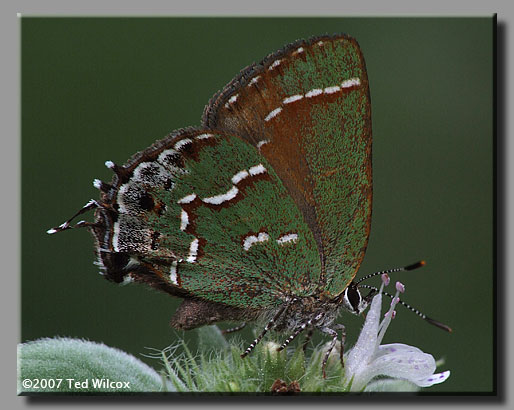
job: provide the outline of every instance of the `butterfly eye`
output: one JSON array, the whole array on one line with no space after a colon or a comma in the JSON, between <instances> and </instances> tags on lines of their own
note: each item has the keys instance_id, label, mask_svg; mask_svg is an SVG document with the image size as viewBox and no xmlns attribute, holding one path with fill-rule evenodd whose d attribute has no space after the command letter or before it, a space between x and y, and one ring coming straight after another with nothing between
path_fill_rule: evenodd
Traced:
<instances>
[{"instance_id":1,"label":"butterfly eye","mask_svg":"<svg viewBox=\"0 0 514 410\"><path fill-rule=\"evenodd\" d=\"M362 299L361 295L358 289L354 286L350 285L346 289L344 293L344 304L345 308L349 310L355 314L360 314L363 309L361 305Z\"/></svg>"}]
</instances>

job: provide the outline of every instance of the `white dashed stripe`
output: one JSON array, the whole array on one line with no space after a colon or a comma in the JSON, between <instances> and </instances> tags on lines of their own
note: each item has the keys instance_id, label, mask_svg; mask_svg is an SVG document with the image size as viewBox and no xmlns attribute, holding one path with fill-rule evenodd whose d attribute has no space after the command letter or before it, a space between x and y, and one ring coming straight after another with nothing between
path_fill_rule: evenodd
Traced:
<instances>
[{"instance_id":1,"label":"white dashed stripe","mask_svg":"<svg viewBox=\"0 0 514 410\"><path fill-rule=\"evenodd\" d=\"M360 79L355 77L344 81L339 85L335 85L327 87L323 89L319 88L315 88L307 92L303 95L297 94L287 97L282 100L282 104L285 105L298 101L304 98L310 98L318 96L322 94L332 94L340 91L344 88L348 88L360 85ZM282 111L282 107L278 107L273 110L269 112L267 116L263 119L267 122L275 117ZM322 42L319 43L323 44Z\"/></svg>"},{"instance_id":2,"label":"white dashed stripe","mask_svg":"<svg viewBox=\"0 0 514 410\"><path fill-rule=\"evenodd\" d=\"M328 87L324 89L324 93L327 94L331 94L342 90L341 89L339 86L331 86L333 87Z\"/></svg>"},{"instance_id":3,"label":"white dashed stripe","mask_svg":"<svg viewBox=\"0 0 514 410\"><path fill-rule=\"evenodd\" d=\"M119 231L120 229L119 222L115 222L113 228L112 244L114 252L119 252Z\"/></svg>"},{"instance_id":4,"label":"white dashed stripe","mask_svg":"<svg viewBox=\"0 0 514 410\"><path fill-rule=\"evenodd\" d=\"M282 245L289 242L296 242L298 239L298 235L294 233L290 234L284 235L277 239L277 243L280 245Z\"/></svg>"},{"instance_id":5,"label":"white dashed stripe","mask_svg":"<svg viewBox=\"0 0 514 410\"><path fill-rule=\"evenodd\" d=\"M270 120L276 116L282 111L282 107L278 107L272 111L266 116L264 120L266 121L266 122Z\"/></svg>"},{"instance_id":6,"label":"white dashed stripe","mask_svg":"<svg viewBox=\"0 0 514 410\"><path fill-rule=\"evenodd\" d=\"M205 134L201 134L197 136L196 135L196 139L202 140L205 139L213 138L214 136L213 134L207 133L203 133Z\"/></svg>"},{"instance_id":7,"label":"white dashed stripe","mask_svg":"<svg viewBox=\"0 0 514 410\"><path fill-rule=\"evenodd\" d=\"M187 195L179 200L178 199L177 203L182 204L190 203L196 198L196 194L194 193Z\"/></svg>"},{"instance_id":8,"label":"white dashed stripe","mask_svg":"<svg viewBox=\"0 0 514 410\"><path fill-rule=\"evenodd\" d=\"M261 163L246 170L239 171L232 177L231 181L234 185L225 193L218 195L207 197L202 199L203 202L215 205L219 205L236 197L240 190L235 186L244 179L250 176L255 176L267 172L266 168ZM182 198L177 201L178 204L187 204L192 202L196 199L197 195L193 193ZM188 214L183 212L181 215L181 226L187 226L188 220Z\"/></svg>"},{"instance_id":9,"label":"white dashed stripe","mask_svg":"<svg viewBox=\"0 0 514 410\"><path fill-rule=\"evenodd\" d=\"M299 94L296 95L295 95L288 97L283 100L283 104L288 104L299 100L305 97L304 96Z\"/></svg>"},{"instance_id":10,"label":"white dashed stripe","mask_svg":"<svg viewBox=\"0 0 514 410\"><path fill-rule=\"evenodd\" d=\"M225 103L225 107L228 108L229 108L230 105L235 103L238 97L238 94L234 94L236 95L231 96L229 100Z\"/></svg>"},{"instance_id":11,"label":"white dashed stripe","mask_svg":"<svg viewBox=\"0 0 514 410\"><path fill-rule=\"evenodd\" d=\"M233 184L237 185L240 181L249 176L249 175L248 171L244 170L242 170L234 175L231 180Z\"/></svg>"},{"instance_id":12,"label":"white dashed stripe","mask_svg":"<svg viewBox=\"0 0 514 410\"><path fill-rule=\"evenodd\" d=\"M260 151L260 148L265 144L266 144L270 142L270 140L262 140L258 142L256 146L259 151Z\"/></svg>"},{"instance_id":13,"label":"white dashed stripe","mask_svg":"<svg viewBox=\"0 0 514 410\"><path fill-rule=\"evenodd\" d=\"M242 170L236 173L231 179L231 180L234 185L226 193L201 199L203 202L215 205L219 205L234 198L238 195L239 190L235 185L242 181L243 179L268 172L262 163L251 167L247 170ZM247 250L255 243L269 240L269 235L265 233L261 233L257 236L253 235L247 237L244 242L243 246ZM196 237L190 244L189 254L186 261L193 264L196 261L199 247L199 241ZM188 213L183 208L181 211L181 215L180 230L185 231L190 222ZM187 204L193 202L197 196L194 192L177 201L178 204ZM170 272L170 279L176 284L177 277L172 276L174 271L172 265ZM112 241L117 243L117 237L115 242L115 240Z\"/></svg>"},{"instance_id":14,"label":"white dashed stripe","mask_svg":"<svg viewBox=\"0 0 514 410\"><path fill-rule=\"evenodd\" d=\"M184 210L182 208L181 215L181 219L180 230L185 231L186 228L189 223L189 218L188 213Z\"/></svg>"},{"instance_id":15,"label":"white dashed stripe","mask_svg":"<svg viewBox=\"0 0 514 410\"><path fill-rule=\"evenodd\" d=\"M235 198L239 191L237 187L233 186L230 190L223 194L210 197L202 199L203 202L211 204L218 205L226 201L228 201L234 198Z\"/></svg>"},{"instance_id":16,"label":"white dashed stripe","mask_svg":"<svg viewBox=\"0 0 514 410\"><path fill-rule=\"evenodd\" d=\"M341 85L341 87L344 88L348 88L353 86L357 86L361 84L359 78L351 78L353 79L345 80Z\"/></svg>"},{"instance_id":17,"label":"white dashed stripe","mask_svg":"<svg viewBox=\"0 0 514 410\"><path fill-rule=\"evenodd\" d=\"M306 98L311 98L315 96L317 96L323 93L323 90L318 88L319 89L313 89L307 92L305 95Z\"/></svg>"},{"instance_id":18,"label":"white dashed stripe","mask_svg":"<svg viewBox=\"0 0 514 410\"><path fill-rule=\"evenodd\" d=\"M176 260L172 262L170 269L170 279L172 283L178 286L178 275L177 271L178 261L177 262Z\"/></svg>"},{"instance_id":19,"label":"white dashed stripe","mask_svg":"<svg viewBox=\"0 0 514 410\"><path fill-rule=\"evenodd\" d=\"M199 245L199 241L196 237L191 243L190 246L189 255L186 261L190 263L194 263L196 260Z\"/></svg>"},{"instance_id":20,"label":"white dashed stripe","mask_svg":"<svg viewBox=\"0 0 514 410\"><path fill-rule=\"evenodd\" d=\"M244 179L250 176L253 176L267 172L266 168L261 164L252 167L247 170L249 171L245 170L240 171L233 176L231 180L231 182L235 185L236 185ZM257 145L258 148L269 141L270 140L263 140L265 141L260 141Z\"/></svg>"},{"instance_id":21,"label":"white dashed stripe","mask_svg":"<svg viewBox=\"0 0 514 410\"><path fill-rule=\"evenodd\" d=\"M244 238L243 247L247 252L254 244L264 242L269 240L269 236L266 232L262 232L257 235L250 235Z\"/></svg>"},{"instance_id":22,"label":"white dashed stripe","mask_svg":"<svg viewBox=\"0 0 514 410\"><path fill-rule=\"evenodd\" d=\"M250 175L254 176L260 174L267 172L266 168L261 164L258 164L258 165L251 167L249 170Z\"/></svg>"},{"instance_id":23,"label":"white dashed stripe","mask_svg":"<svg viewBox=\"0 0 514 410\"><path fill-rule=\"evenodd\" d=\"M179 150L184 146L189 144L192 143L192 140L188 138L186 138L184 139L179 141L174 145L174 149L178 151Z\"/></svg>"},{"instance_id":24,"label":"white dashed stripe","mask_svg":"<svg viewBox=\"0 0 514 410\"><path fill-rule=\"evenodd\" d=\"M252 78L248 85L249 86L250 86L257 83L260 78L260 76L255 76L257 77Z\"/></svg>"},{"instance_id":25,"label":"white dashed stripe","mask_svg":"<svg viewBox=\"0 0 514 410\"><path fill-rule=\"evenodd\" d=\"M269 66L268 70L272 70L281 64L282 60L280 59L275 61Z\"/></svg>"}]
</instances>

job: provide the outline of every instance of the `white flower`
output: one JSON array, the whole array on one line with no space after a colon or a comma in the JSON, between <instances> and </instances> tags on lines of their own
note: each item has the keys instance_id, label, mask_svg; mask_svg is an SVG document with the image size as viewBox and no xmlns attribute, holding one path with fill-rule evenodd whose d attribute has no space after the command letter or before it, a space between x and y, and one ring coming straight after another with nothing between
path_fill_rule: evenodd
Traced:
<instances>
[{"instance_id":1,"label":"white flower","mask_svg":"<svg viewBox=\"0 0 514 410\"><path fill-rule=\"evenodd\" d=\"M389 278L385 274L378 294L374 297L358 340L353 348L348 352L345 364L345 383L351 383L351 391L371 391L387 389L386 385L392 385L395 379L400 379L398 386L405 385L405 380L419 387L428 387L445 381L450 375L450 371L434 374L436 364L433 356L415 347L399 343L380 345L386 331L395 313L394 308L399 301L398 294L404 291L404 287L400 282L396 283L396 293L389 310L385 315L384 321L380 322L383 286L389 284ZM389 378L381 378L369 384L376 376L385 376Z\"/></svg>"}]
</instances>

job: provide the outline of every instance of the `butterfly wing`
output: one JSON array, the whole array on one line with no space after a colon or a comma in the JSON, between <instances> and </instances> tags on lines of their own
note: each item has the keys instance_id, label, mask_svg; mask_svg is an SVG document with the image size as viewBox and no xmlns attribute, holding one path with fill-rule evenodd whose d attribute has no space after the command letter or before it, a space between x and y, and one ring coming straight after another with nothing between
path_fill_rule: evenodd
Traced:
<instances>
[{"instance_id":1,"label":"butterfly wing","mask_svg":"<svg viewBox=\"0 0 514 410\"><path fill-rule=\"evenodd\" d=\"M129 277L144 282L178 296L191 297L237 307L260 309L273 306L289 295L309 295L315 291L321 270L316 243L300 212L270 164L255 148L239 137L200 129L186 129L174 133L135 156L122 167L115 167L116 175L102 198L102 206L96 210L96 224L92 229L96 239L99 262L108 278L120 282Z\"/></svg>"},{"instance_id":2,"label":"butterfly wing","mask_svg":"<svg viewBox=\"0 0 514 410\"><path fill-rule=\"evenodd\" d=\"M342 292L355 275L364 257L370 230L372 194L371 153L371 123L369 87L364 60L357 42L351 37L340 35L314 38L308 41L299 41L268 57L260 63L247 68L211 100L204 113L203 123L206 127L240 135L260 151L273 167L301 212L315 239L321 259L322 271L319 285L332 296Z\"/></svg>"}]
</instances>

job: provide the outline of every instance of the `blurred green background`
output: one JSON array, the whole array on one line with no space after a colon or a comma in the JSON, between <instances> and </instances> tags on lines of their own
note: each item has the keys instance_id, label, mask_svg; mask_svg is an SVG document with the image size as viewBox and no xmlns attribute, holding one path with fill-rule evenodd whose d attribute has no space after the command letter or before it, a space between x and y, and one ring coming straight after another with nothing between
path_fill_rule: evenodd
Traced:
<instances>
[{"instance_id":1,"label":"blurred green background","mask_svg":"<svg viewBox=\"0 0 514 410\"><path fill-rule=\"evenodd\" d=\"M105 159L120 163L176 128L198 124L206 101L242 68L297 39L325 33L344 32L358 39L366 59L372 96L374 197L372 230L367 253L359 275L427 259L426 268L392 277L406 284L405 300L429 315L450 325L455 331L450 335L425 323L401 307L384 341L408 343L447 361L443 368L452 370L450 380L426 392L490 392L493 388L493 119L493 18L96 18L22 18L22 23L22 341L59 335L100 341L139 356L147 347L164 348L179 336L167 323L180 301L138 285L117 286L102 279L93 263L92 237L83 229L48 237L46 230L63 222L98 192L92 185L93 177L109 181L112 173L103 166ZM353 344L363 320L343 313L339 320L347 324L348 343ZM250 329L241 334L249 343L253 335ZM194 346L194 331L183 334Z\"/></svg>"}]
</instances>

